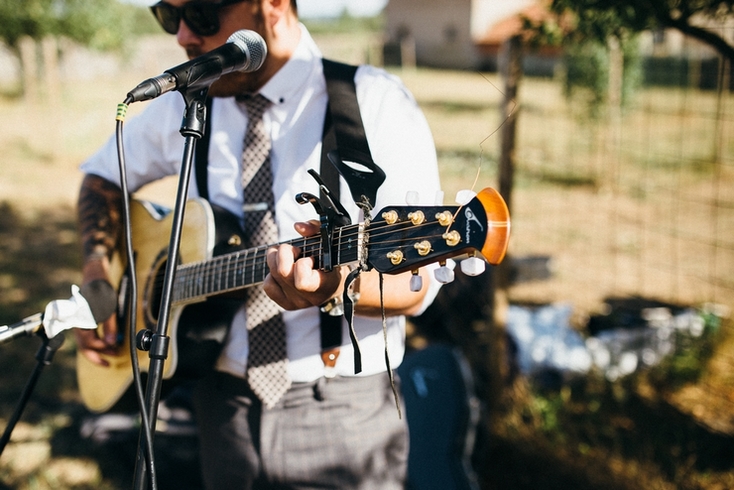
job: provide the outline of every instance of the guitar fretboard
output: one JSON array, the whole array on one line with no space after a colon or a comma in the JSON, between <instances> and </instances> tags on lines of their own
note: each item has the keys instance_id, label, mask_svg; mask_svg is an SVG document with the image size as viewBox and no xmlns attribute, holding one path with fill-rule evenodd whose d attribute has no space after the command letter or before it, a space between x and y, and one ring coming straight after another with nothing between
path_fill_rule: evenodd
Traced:
<instances>
[{"instance_id":1,"label":"guitar fretboard","mask_svg":"<svg viewBox=\"0 0 734 490\"><path fill-rule=\"evenodd\" d=\"M189 263L177 267L173 290L173 303L187 303L202 300L215 295L227 293L257 285L263 282L269 271L266 258L267 251L272 245L266 245L234 252L215 257L209 260ZM361 235L358 225L349 225L336 230L332 239L333 249L335 254L332 260L334 267L351 263L359 259L359 242ZM300 248L301 256L314 258L314 268L320 268L323 262L324 254L320 235L283 242Z\"/></svg>"}]
</instances>

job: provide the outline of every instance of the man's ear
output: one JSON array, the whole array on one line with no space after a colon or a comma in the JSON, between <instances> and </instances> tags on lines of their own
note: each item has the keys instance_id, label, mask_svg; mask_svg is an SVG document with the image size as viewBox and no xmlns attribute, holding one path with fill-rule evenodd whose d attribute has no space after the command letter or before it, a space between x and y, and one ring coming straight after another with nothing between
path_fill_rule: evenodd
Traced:
<instances>
[{"instance_id":1,"label":"man's ear","mask_svg":"<svg viewBox=\"0 0 734 490\"><path fill-rule=\"evenodd\" d=\"M291 11L291 4L290 0L263 0L263 14L267 23L272 26L274 25Z\"/></svg>"}]
</instances>

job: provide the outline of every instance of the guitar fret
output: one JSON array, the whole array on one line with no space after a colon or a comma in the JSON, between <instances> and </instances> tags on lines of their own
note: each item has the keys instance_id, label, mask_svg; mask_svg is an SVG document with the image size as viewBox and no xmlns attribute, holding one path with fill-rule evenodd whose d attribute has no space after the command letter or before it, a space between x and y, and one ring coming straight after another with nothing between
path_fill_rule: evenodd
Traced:
<instances>
[{"instance_id":1,"label":"guitar fret","mask_svg":"<svg viewBox=\"0 0 734 490\"><path fill-rule=\"evenodd\" d=\"M232 255L227 255L227 263L225 268L224 281L224 286L225 290L229 290L230 278L231 271L232 265Z\"/></svg>"},{"instance_id":2,"label":"guitar fret","mask_svg":"<svg viewBox=\"0 0 734 490\"><path fill-rule=\"evenodd\" d=\"M253 261L252 272L252 277L251 284L255 284L261 281L264 277L262 274L263 264L262 260L257 260L263 255L261 246L256 253Z\"/></svg>"},{"instance_id":3,"label":"guitar fret","mask_svg":"<svg viewBox=\"0 0 734 490\"><path fill-rule=\"evenodd\" d=\"M244 287L247 282L247 267L248 255L250 255L250 251L249 250L245 250L245 256L243 261L242 262L242 267L240 270L240 286Z\"/></svg>"},{"instance_id":4,"label":"guitar fret","mask_svg":"<svg viewBox=\"0 0 734 490\"><path fill-rule=\"evenodd\" d=\"M204 280L202 276L203 272L202 270L204 266L203 267L203 263L199 263L196 267L196 278L197 276L196 285L196 296L198 296L202 295L203 291L203 282Z\"/></svg>"},{"instance_id":5,"label":"guitar fret","mask_svg":"<svg viewBox=\"0 0 734 490\"><path fill-rule=\"evenodd\" d=\"M246 285L246 275L247 271L248 255L250 254L249 250L245 250L243 259L242 263L242 266L239 271L240 277L240 286L243 287Z\"/></svg>"},{"instance_id":6,"label":"guitar fret","mask_svg":"<svg viewBox=\"0 0 734 490\"><path fill-rule=\"evenodd\" d=\"M181 297L181 292L184 288L182 286L185 282L185 275L186 275L185 271L178 271L174 283L173 294L173 298L172 302L176 302L180 301Z\"/></svg>"},{"instance_id":7,"label":"guitar fret","mask_svg":"<svg viewBox=\"0 0 734 490\"><path fill-rule=\"evenodd\" d=\"M341 256L341 245L342 233L344 229L344 227L343 227L338 230L337 234L338 238L334 239L336 240L336 246L334 247L336 250L336 257L335 266L336 264L340 264L342 263Z\"/></svg>"},{"instance_id":8,"label":"guitar fret","mask_svg":"<svg viewBox=\"0 0 734 490\"><path fill-rule=\"evenodd\" d=\"M218 256L214 269L214 273L212 279L212 286L211 291L221 291L221 270L222 258Z\"/></svg>"},{"instance_id":9,"label":"guitar fret","mask_svg":"<svg viewBox=\"0 0 734 490\"><path fill-rule=\"evenodd\" d=\"M208 290L208 283L210 275L209 272L209 263L205 262L202 262L200 268L199 277L200 275L200 285L199 296L205 296Z\"/></svg>"},{"instance_id":10,"label":"guitar fret","mask_svg":"<svg viewBox=\"0 0 734 490\"><path fill-rule=\"evenodd\" d=\"M193 290L194 286L194 282L193 265L192 266L188 268L187 288L186 295L188 297L192 297L194 292Z\"/></svg>"},{"instance_id":11,"label":"guitar fret","mask_svg":"<svg viewBox=\"0 0 734 490\"><path fill-rule=\"evenodd\" d=\"M213 290L213 283L214 277L212 263L205 263L203 277L204 275L203 288L203 294L206 295L209 291Z\"/></svg>"}]
</instances>

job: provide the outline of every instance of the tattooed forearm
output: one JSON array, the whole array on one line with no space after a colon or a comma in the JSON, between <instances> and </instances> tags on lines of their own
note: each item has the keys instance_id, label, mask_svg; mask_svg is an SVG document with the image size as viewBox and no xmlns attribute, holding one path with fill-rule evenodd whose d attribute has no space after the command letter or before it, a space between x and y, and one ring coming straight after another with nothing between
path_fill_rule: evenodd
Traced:
<instances>
[{"instance_id":1,"label":"tattooed forearm","mask_svg":"<svg viewBox=\"0 0 734 490\"><path fill-rule=\"evenodd\" d=\"M86 259L94 255L105 255L109 258L116 247L122 231L121 217L122 213L122 194L120 188L114 184L100 177L93 175L87 175L84 179L81 187L78 202L78 217L83 248L84 258Z\"/></svg>"}]
</instances>

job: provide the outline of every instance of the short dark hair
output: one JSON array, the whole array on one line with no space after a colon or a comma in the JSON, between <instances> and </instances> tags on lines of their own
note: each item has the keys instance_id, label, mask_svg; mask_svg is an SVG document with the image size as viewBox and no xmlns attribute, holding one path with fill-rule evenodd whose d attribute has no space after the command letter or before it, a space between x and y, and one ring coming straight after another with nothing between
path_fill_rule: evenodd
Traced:
<instances>
[{"instance_id":1,"label":"short dark hair","mask_svg":"<svg viewBox=\"0 0 734 490\"><path fill-rule=\"evenodd\" d=\"M297 9L297 5L296 0L291 0L291 6L293 11L297 16L298 12Z\"/></svg>"}]
</instances>

